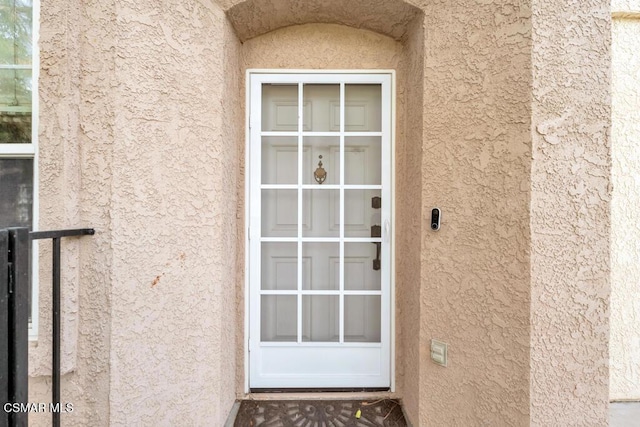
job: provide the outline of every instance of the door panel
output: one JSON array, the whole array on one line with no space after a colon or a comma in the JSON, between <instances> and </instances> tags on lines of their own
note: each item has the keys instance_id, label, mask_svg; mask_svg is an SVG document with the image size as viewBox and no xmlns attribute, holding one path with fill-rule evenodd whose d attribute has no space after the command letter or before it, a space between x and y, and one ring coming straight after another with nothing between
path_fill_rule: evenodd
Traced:
<instances>
[{"instance_id":1,"label":"door panel","mask_svg":"<svg viewBox=\"0 0 640 427\"><path fill-rule=\"evenodd\" d=\"M350 376L367 378L373 376L383 376L388 367L380 352L371 353L371 346L349 347L349 357L346 357L342 348L333 346L326 346L319 350L315 347L286 344L279 346L265 346L262 351L262 358L258 361L260 370L266 379L282 378L291 388L301 388L310 387L309 382L322 383L330 383L343 377ZM308 360L317 360L320 351L325 362L316 364L313 374L308 373ZM281 353L287 350L296 352L296 357L284 358ZM383 386L372 384L362 387L381 387ZM254 385L251 387L263 387L260 385ZM366 359L369 363L361 363Z\"/></svg>"},{"instance_id":2,"label":"door panel","mask_svg":"<svg viewBox=\"0 0 640 427\"><path fill-rule=\"evenodd\" d=\"M263 136L262 138L262 184L297 184L298 172L298 143L296 137L289 137L281 136L277 137L271 136Z\"/></svg>"},{"instance_id":3,"label":"door panel","mask_svg":"<svg viewBox=\"0 0 640 427\"><path fill-rule=\"evenodd\" d=\"M339 243L311 242L302 242L302 259L307 261L309 268L309 276L302 276L302 290L335 290L339 289L339 283L335 281L335 278L330 275L330 270L333 260L340 258L339 253Z\"/></svg>"},{"instance_id":4,"label":"door panel","mask_svg":"<svg viewBox=\"0 0 640 427\"><path fill-rule=\"evenodd\" d=\"M297 253L297 243L268 242L261 243L262 265L261 290L297 290L297 266L298 262Z\"/></svg>"},{"instance_id":5,"label":"door panel","mask_svg":"<svg viewBox=\"0 0 640 427\"><path fill-rule=\"evenodd\" d=\"M339 137L333 136L304 136L303 141L304 153L303 160L304 164L303 169L303 184L310 185L317 185L314 175L314 171L320 166L319 163L322 162L322 167L327 173L326 179L323 183L324 186L333 185L337 185L341 182L339 180L340 162L339 158L340 146L340 141Z\"/></svg>"},{"instance_id":6,"label":"door panel","mask_svg":"<svg viewBox=\"0 0 640 427\"><path fill-rule=\"evenodd\" d=\"M390 325L391 321L390 294L391 109L391 80L388 74L256 74L251 75L250 166L250 245L249 254L250 298L250 386L254 388L322 387L388 387L390 383Z\"/></svg>"},{"instance_id":7,"label":"door panel","mask_svg":"<svg viewBox=\"0 0 640 427\"><path fill-rule=\"evenodd\" d=\"M297 341L297 326L296 322L297 304L297 297L289 295L261 295L261 312L262 316L261 321L261 341L267 342L272 341L278 342Z\"/></svg>"},{"instance_id":8,"label":"door panel","mask_svg":"<svg viewBox=\"0 0 640 427\"><path fill-rule=\"evenodd\" d=\"M339 297L336 295L302 295L302 302L303 321L302 342L339 342Z\"/></svg>"},{"instance_id":9,"label":"door panel","mask_svg":"<svg viewBox=\"0 0 640 427\"><path fill-rule=\"evenodd\" d=\"M337 104L339 112L340 92L340 84L305 84L303 87L303 95L305 104L309 106L309 113L304 115L303 124L303 131L319 132L334 131L339 129L332 128L331 117L330 112L333 105Z\"/></svg>"},{"instance_id":10,"label":"door panel","mask_svg":"<svg viewBox=\"0 0 640 427\"><path fill-rule=\"evenodd\" d=\"M349 243L344 244L344 289L350 291L377 291L381 290L381 270L376 270L372 267L377 256L377 245L374 243Z\"/></svg>"},{"instance_id":11,"label":"door panel","mask_svg":"<svg viewBox=\"0 0 640 427\"><path fill-rule=\"evenodd\" d=\"M345 131L361 131L378 132L382 130L382 109L378 107L382 104L382 86L378 84L345 84Z\"/></svg>"},{"instance_id":12,"label":"door panel","mask_svg":"<svg viewBox=\"0 0 640 427\"><path fill-rule=\"evenodd\" d=\"M339 190L328 189L311 189L302 191L303 197L303 217L310 219L307 226L302 227L302 237L339 237L340 227L339 228L340 194Z\"/></svg>"},{"instance_id":13,"label":"door panel","mask_svg":"<svg viewBox=\"0 0 640 427\"><path fill-rule=\"evenodd\" d=\"M372 136L345 136L345 185L381 185L381 172L380 168L372 168L367 165L380 164L381 160L381 141L380 137Z\"/></svg>"}]
</instances>

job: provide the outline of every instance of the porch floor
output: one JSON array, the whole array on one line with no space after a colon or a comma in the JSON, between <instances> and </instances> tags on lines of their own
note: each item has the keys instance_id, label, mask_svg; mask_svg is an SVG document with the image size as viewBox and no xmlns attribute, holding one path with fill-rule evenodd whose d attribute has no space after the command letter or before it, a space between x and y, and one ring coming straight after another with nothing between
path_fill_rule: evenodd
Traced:
<instances>
[{"instance_id":1,"label":"porch floor","mask_svg":"<svg viewBox=\"0 0 640 427\"><path fill-rule=\"evenodd\" d=\"M251 427L260 425L274 427L304 426L323 427L327 426L346 427L372 426L404 427L408 425L405 419L399 402L392 399L372 400L245 400L241 402L234 418L233 427ZM640 402L613 402L610 404L609 421L609 427L628 427L637 425L640 418ZM356 413L358 409L362 410L360 418L356 418Z\"/></svg>"},{"instance_id":2,"label":"porch floor","mask_svg":"<svg viewBox=\"0 0 640 427\"><path fill-rule=\"evenodd\" d=\"M380 399L376 400L245 400L241 402L234 424L235 427L267 426L272 427L308 426L319 427L406 427L407 425L400 403L396 400L390 399Z\"/></svg>"},{"instance_id":3,"label":"porch floor","mask_svg":"<svg viewBox=\"0 0 640 427\"><path fill-rule=\"evenodd\" d=\"M640 425L640 402L610 402L609 417L609 427L628 427Z\"/></svg>"}]
</instances>

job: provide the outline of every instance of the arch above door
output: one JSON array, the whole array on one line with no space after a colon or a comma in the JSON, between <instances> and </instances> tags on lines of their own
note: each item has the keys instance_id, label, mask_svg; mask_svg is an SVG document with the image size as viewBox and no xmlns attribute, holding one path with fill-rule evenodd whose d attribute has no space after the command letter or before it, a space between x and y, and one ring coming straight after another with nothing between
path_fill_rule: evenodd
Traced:
<instances>
[{"instance_id":1,"label":"arch above door","mask_svg":"<svg viewBox=\"0 0 640 427\"><path fill-rule=\"evenodd\" d=\"M248 0L244 1L222 0L223 6L226 10L227 15L239 39L243 42L254 37L288 26L312 23L331 23L369 30L386 35L396 40L402 40L406 38L411 23L422 11L408 2L400 0L355 0L347 2L340 0L325 0L320 2L308 1L303 2L292 0Z\"/></svg>"}]
</instances>

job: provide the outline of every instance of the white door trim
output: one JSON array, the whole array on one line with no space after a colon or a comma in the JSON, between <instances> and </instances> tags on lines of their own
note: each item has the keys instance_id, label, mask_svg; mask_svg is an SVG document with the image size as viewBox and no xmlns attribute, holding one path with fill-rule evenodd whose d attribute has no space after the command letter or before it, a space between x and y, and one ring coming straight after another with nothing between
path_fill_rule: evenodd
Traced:
<instances>
[{"instance_id":1,"label":"white door trim","mask_svg":"<svg viewBox=\"0 0 640 427\"><path fill-rule=\"evenodd\" d=\"M252 175L251 154L251 127L250 118L257 116L251 110L251 75L256 74L297 75L305 77L300 80L304 82L314 82L313 75L322 75L321 81L325 83L330 80L329 75L357 74L363 76L362 82L368 82L366 75L383 74L391 76L390 99L383 100L389 105L391 119L387 126L389 126L391 160L390 161L390 186L391 194L395 197L395 133L396 109L395 70L292 70L270 69L248 69L246 75L245 162L245 251L244 336L244 393L250 393L249 339L250 331L250 253L250 237L251 230L249 226L251 222L250 197L251 181L257 174ZM390 391L395 392L395 249L395 235L393 231L389 234L391 239L389 247L390 285L389 295L390 307ZM395 198L391 198L390 208L391 216L391 230L395 229ZM371 82L377 82L376 78L372 76ZM285 82L290 80L284 77Z\"/></svg>"}]
</instances>

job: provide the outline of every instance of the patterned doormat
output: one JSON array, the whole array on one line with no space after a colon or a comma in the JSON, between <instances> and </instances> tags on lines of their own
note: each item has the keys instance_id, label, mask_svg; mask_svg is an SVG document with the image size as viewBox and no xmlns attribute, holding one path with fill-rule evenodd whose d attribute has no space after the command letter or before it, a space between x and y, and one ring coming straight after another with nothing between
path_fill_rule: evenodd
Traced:
<instances>
[{"instance_id":1,"label":"patterned doormat","mask_svg":"<svg viewBox=\"0 0 640 427\"><path fill-rule=\"evenodd\" d=\"M381 399L376 401L348 400L293 400L267 401L245 400L241 402L234 425L236 427L358 427L362 426L371 427L406 427L407 425L399 402L391 399Z\"/></svg>"}]
</instances>

